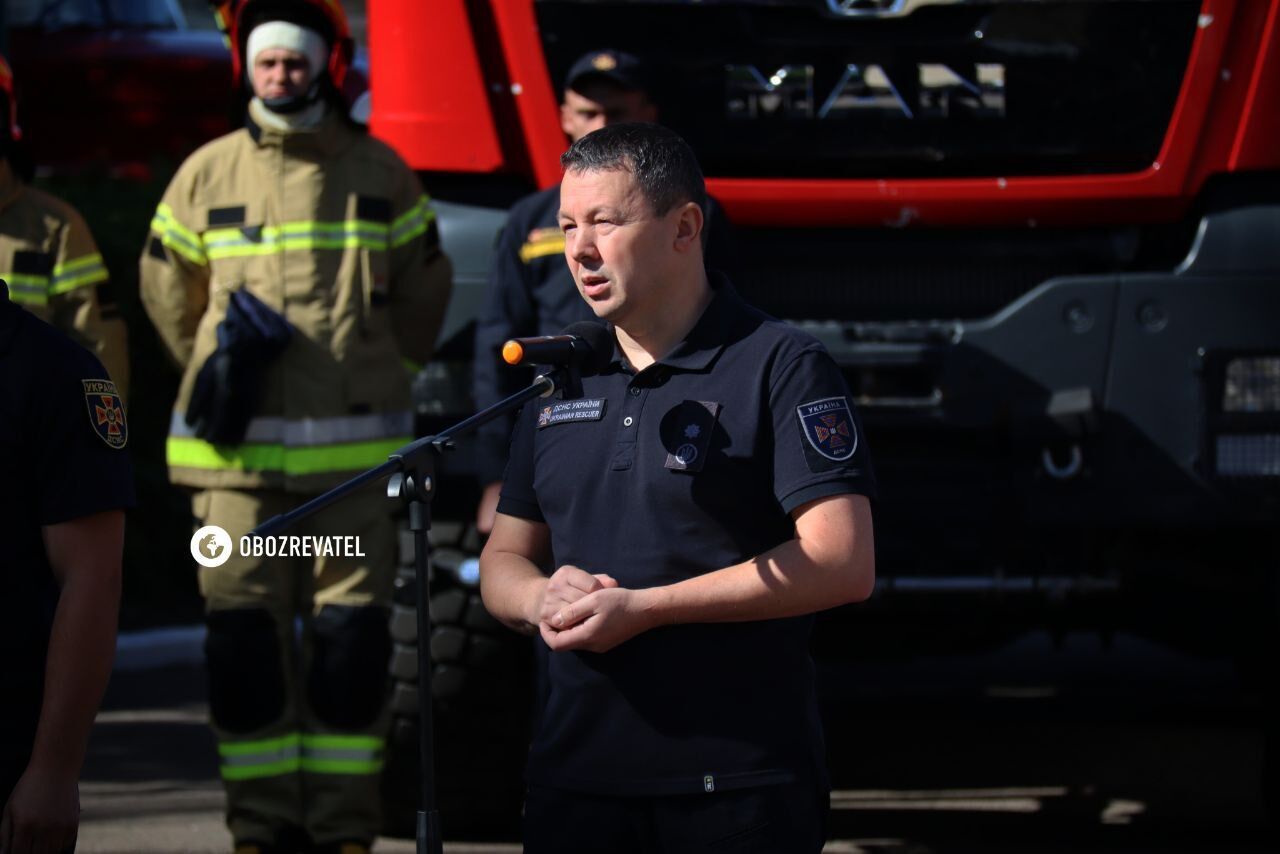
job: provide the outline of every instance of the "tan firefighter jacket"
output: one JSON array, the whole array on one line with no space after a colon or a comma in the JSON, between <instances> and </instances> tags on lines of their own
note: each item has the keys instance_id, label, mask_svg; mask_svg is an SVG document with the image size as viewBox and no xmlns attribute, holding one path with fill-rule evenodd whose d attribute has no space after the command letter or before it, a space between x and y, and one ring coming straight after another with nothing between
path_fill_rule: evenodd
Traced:
<instances>
[{"instance_id":1,"label":"tan firefighter jacket","mask_svg":"<svg viewBox=\"0 0 1280 854\"><path fill-rule=\"evenodd\" d=\"M184 370L166 446L172 482L200 488L280 488L301 493L324 490L357 472L385 461L388 454L413 438L408 365L424 363L431 354L451 289L451 265L440 249L434 214L415 174L389 147L356 129L332 110L316 131L283 133L253 124L201 147L180 167L158 207L140 263L142 303L168 349ZM224 317L231 292L243 287L286 318L295 330L285 353L263 368L263 395L243 445L214 445L196 438L184 419L197 372L216 347L216 328Z\"/></svg>"},{"instance_id":2,"label":"tan firefighter jacket","mask_svg":"<svg viewBox=\"0 0 1280 854\"><path fill-rule=\"evenodd\" d=\"M0 159L0 279L7 281L11 300L59 329L96 354L106 368L122 397L126 397L129 377L126 328L107 292L108 272L84 220L74 208L51 195L23 184L13 173L7 161Z\"/></svg>"}]
</instances>

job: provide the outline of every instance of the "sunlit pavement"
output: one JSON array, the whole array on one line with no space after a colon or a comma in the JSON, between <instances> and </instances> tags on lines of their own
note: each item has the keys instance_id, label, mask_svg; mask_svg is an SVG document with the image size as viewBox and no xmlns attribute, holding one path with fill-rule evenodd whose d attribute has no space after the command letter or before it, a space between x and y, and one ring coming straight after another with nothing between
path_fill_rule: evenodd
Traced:
<instances>
[{"instance_id":1,"label":"sunlit pavement","mask_svg":"<svg viewBox=\"0 0 1280 854\"><path fill-rule=\"evenodd\" d=\"M821 676L828 700L828 731L834 790L829 852L896 854L1127 852L1196 852L1238 854L1276 850L1255 785L1261 762L1260 704L1239 686L1231 663L1180 656L1149 644L1121 639L1109 652L1090 637L1073 637L1057 648L1042 636L1034 636L992 654L823 666ZM199 666L117 673L95 730L82 788L81 851L137 854L227 852L231 844L220 819L223 807ZM446 852L511 852L520 848L509 839L496 842L447 841ZM415 852L414 841L384 839L376 851Z\"/></svg>"}]
</instances>

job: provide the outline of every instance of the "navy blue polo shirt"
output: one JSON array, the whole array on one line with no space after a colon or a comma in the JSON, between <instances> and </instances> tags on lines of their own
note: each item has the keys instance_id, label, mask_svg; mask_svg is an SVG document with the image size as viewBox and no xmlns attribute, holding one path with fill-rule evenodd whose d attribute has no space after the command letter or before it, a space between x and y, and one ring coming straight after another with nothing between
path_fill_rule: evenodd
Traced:
<instances>
[{"instance_id":1,"label":"navy blue polo shirt","mask_svg":"<svg viewBox=\"0 0 1280 854\"><path fill-rule=\"evenodd\" d=\"M105 511L126 508L133 505L133 476L127 448L128 428L120 399L102 364L84 348L8 300L7 289L0 285L0 546L4 551L0 566L0 657L3 666L3 700L0 704L0 777L15 765L24 765L33 739L41 703L47 647L59 592L42 541L42 527Z\"/></svg>"},{"instance_id":2,"label":"navy blue polo shirt","mask_svg":"<svg viewBox=\"0 0 1280 854\"><path fill-rule=\"evenodd\" d=\"M601 375L584 380L582 399L537 401L525 406L516 426L499 512L548 524L555 567L568 564L612 576L624 587L639 589L673 583L748 560L794 537L791 512L812 500L848 493L875 493L867 445L843 376L817 340L746 305L723 277L714 277L714 297L685 341L665 358L636 374L619 355ZM690 793L810 779L825 782L822 737L808 647L813 617L669 626L645 632L604 654L577 651L549 653L549 695L532 745L528 772L531 783L579 791L645 795Z\"/></svg>"}]
</instances>

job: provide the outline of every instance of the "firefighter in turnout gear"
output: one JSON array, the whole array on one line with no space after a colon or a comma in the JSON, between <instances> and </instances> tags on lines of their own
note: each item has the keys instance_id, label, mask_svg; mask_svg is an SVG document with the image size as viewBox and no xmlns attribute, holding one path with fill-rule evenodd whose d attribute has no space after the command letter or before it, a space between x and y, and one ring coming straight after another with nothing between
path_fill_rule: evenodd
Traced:
<instances>
[{"instance_id":1,"label":"firefighter in turnout gear","mask_svg":"<svg viewBox=\"0 0 1280 854\"><path fill-rule=\"evenodd\" d=\"M127 398L128 374L127 331L110 293L107 269L85 221L77 211L62 200L27 185L17 114L13 77L7 62L0 56L0 278L8 283L10 300L54 326L94 353L103 363L122 398Z\"/></svg>"},{"instance_id":2,"label":"firefighter in turnout gear","mask_svg":"<svg viewBox=\"0 0 1280 854\"><path fill-rule=\"evenodd\" d=\"M338 93L352 50L345 17L335 0L230 0L222 9L239 84L252 87L245 127L198 149L179 169L158 207L140 263L142 302L171 354L184 369L166 450L172 481L198 490L192 505L199 525L223 527L233 540L226 563L198 570L209 622L206 646L211 712L228 801L227 821L238 852L366 852L379 828L378 791L385 723L386 669L390 651L387 618L394 573L394 532L389 501L376 489L330 508L289 532L293 535L357 537L359 556L255 557L239 549L240 538L258 524L377 463L413 437L407 366L429 358L451 289L450 264L439 248L435 216L416 176L392 150L351 123ZM246 424L217 416L221 406L252 407Z\"/></svg>"}]
</instances>

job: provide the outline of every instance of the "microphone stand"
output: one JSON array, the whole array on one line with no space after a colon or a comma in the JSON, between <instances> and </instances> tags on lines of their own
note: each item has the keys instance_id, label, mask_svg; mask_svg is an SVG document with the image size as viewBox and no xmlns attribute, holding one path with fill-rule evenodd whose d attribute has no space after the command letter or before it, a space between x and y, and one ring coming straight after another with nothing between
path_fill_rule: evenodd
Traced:
<instances>
[{"instance_id":1,"label":"microphone stand","mask_svg":"<svg viewBox=\"0 0 1280 854\"><path fill-rule=\"evenodd\" d=\"M304 519L378 480L388 476L387 496L407 504L410 528L413 533L416 587L417 661L419 692L420 807L416 827L417 854L443 854L433 766L433 729L428 582L430 563L429 529L431 524L430 505L434 493L437 458L453 447L455 439L537 397L549 397L561 389L568 400L581 396L581 369L575 363L558 367L537 377L530 386L435 435L421 438L399 449L388 457L388 461L357 476L292 510L268 520L250 532L250 536L271 536L281 533Z\"/></svg>"}]
</instances>

